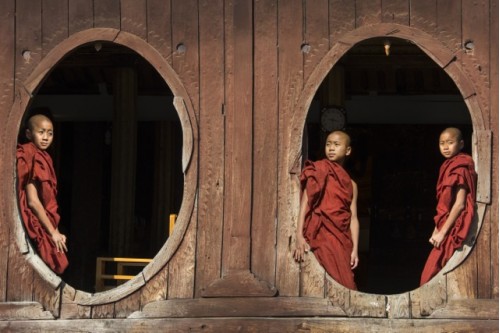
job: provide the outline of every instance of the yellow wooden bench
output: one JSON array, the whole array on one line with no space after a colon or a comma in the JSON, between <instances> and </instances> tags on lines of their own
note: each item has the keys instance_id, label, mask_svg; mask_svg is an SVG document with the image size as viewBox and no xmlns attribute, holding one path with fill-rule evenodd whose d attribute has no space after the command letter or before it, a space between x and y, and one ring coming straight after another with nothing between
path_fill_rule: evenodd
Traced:
<instances>
[{"instance_id":1,"label":"yellow wooden bench","mask_svg":"<svg viewBox=\"0 0 500 333\"><path fill-rule=\"evenodd\" d=\"M105 286L105 280L115 280L117 285L121 284L128 280L132 279L135 275L129 275L125 274L125 267L144 267L153 260L149 258L137 258L115 257L97 257L96 262L96 274L95 291L98 292L108 289L114 288L115 286ZM169 220L169 228L168 232L170 237L174 227L177 214L171 214ZM116 274L106 274L106 263L116 263Z\"/></svg>"}]
</instances>

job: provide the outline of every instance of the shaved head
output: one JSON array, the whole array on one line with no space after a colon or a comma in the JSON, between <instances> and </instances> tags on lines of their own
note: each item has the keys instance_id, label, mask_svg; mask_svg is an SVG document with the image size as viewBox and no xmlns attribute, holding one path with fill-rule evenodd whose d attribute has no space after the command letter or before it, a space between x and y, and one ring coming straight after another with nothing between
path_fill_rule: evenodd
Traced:
<instances>
[{"instance_id":1,"label":"shaved head","mask_svg":"<svg viewBox=\"0 0 500 333\"><path fill-rule=\"evenodd\" d=\"M49 122L52 123L52 122L47 116L40 114L35 114L29 118L27 123L27 127L29 130L33 130L34 126L44 120Z\"/></svg>"},{"instance_id":2,"label":"shaved head","mask_svg":"<svg viewBox=\"0 0 500 333\"><path fill-rule=\"evenodd\" d=\"M441 132L441 135L445 133L449 133L449 134L457 139L457 141L462 141L463 139L462 132L457 128L453 127L449 127L447 128Z\"/></svg>"},{"instance_id":3,"label":"shaved head","mask_svg":"<svg viewBox=\"0 0 500 333\"><path fill-rule=\"evenodd\" d=\"M345 139L346 141L346 146L350 146L351 144L351 139L349 135L345 132L341 130L336 130L332 132L329 135L334 133L339 135Z\"/></svg>"}]
</instances>

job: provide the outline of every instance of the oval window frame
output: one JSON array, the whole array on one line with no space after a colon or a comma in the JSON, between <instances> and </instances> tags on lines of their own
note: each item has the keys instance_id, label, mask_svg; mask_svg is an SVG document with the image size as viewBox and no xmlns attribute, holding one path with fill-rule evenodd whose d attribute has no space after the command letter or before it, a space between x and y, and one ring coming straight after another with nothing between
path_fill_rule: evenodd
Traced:
<instances>
[{"instance_id":1,"label":"oval window frame","mask_svg":"<svg viewBox=\"0 0 500 333\"><path fill-rule=\"evenodd\" d=\"M198 126L193 106L187 91L176 73L159 51L139 37L130 33L111 28L92 28L75 33L54 47L40 62L24 82L17 84L16 93L7 126L11 133L5 133L7 138L17 138L17 131L36 90L52 69L69 53L82 45L94 42L108 42L127 47L143 57L159 74L170 88L174 96L174 105L181 124L183 136L182 159L182 167L184 178L183 200L176 221L176 227L172 234L157 253L151 262L143 269L141 273L125 283L115 288L95 294L79 291L78 304L83 305L95 305L115 302L128 296L143 286L157 274L171 259L181 243L190 221L194 207L197 184L197 148L195 143L198 137ZM11 227L14 232L15 240L21 252L34 269L47 284L55 289L64 284L62 279L46 266L27 241L17 203L15 157L16 140L7 140L9 152L12 177L6 186L13 190L12 200L8 203L7 211L11 211Z\"/></svg>"},{"instance_id":2,"label":"oval window frame","mask_svg":"<svg viewBox=\"0 0 500 333\"><path fill-rule=\"evenodd\" d=\"M300 163L302 155L303 130L308 112L314 96L325 78L339 60L345 54L356 44L375 37L394 37L411 41L447 73L460 91L472 120L473 134L473 157L478 175L476 202L476 212L472 227L475 232L470 232L462 250L457 250L442 270L425 285L397 294L373 294L348 289L324 273L324 268L313 258L309 271L313 277L325 276L325 297L330 298L333 304L339 306L345 314L366 317L399 317L390 311L409 313L415 318L428 316L430 311L443 307L447 301L444 276L459 266L466 258L474 246L484 218L486 205L490 203L491 198L490 187L491 153L491 146L486 143L491 141L491 130L486 127L482 110L487 108L486 102L480 98L480 87L475 87L474 82L465 72L474 67L474 59L447 48L443 42L420 30L392 23L382 23L360 27L342 35L315 67L305 83L293 107L293 114L288 144L287 161L290 175L297 175L300 171ZM294 177L290 177L290 187L294 187ZM391 310L391 304L397 304L397 310ZM433 300L423 300L432 294ZM461 61L462 67L456 64ZM290 199L297 201L299 197Z\"/></svg>"}]
</instances>

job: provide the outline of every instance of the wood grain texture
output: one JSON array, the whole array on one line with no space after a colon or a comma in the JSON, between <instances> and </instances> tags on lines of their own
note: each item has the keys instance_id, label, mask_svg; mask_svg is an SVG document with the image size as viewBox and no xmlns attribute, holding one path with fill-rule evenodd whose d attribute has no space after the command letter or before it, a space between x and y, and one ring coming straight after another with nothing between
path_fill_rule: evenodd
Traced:
<instances>
[{"instance_id":1,"label":"wood grain texture","mask_svg":"<svg viewBox=\"0 0 500 333\"><path fill-rule=\"evenodd\" d=\"M42 0L42 56L46 56L46 54L60 42L64 39L68 37L68 26L67 22L68 12L68 1L64 0Z\"/></svg>"},{"instance_id":2,"label":"wood grain texture","mask_svg":"<svg viewBox=\"0 0 500 333\"><path fill-rule=\"evenodd\" d=\"M111 28L120 29L120 0L100 0L98 1L94 1L94 28L100 28L102 27L107 28Z\"/></svg>"},{"instance_id":3,"label":"wood grain texture","mask_svg":"<svg viewBox=\"0 0 500 333\"><path fill-rule=\"evenodd\" d=\"M325 270L318 261L312 251L309 251L306 256L304 262L300 263L300 295L308 297L325 297L326 274Z\"/></svg>"},{"instance_id":4,"label":"wood grain texture","mask_svg":"<svg viewBox=\"0 0 500 333\"><path fill-rule=\"evenodd\" d=\"M303 57L301 50L303 35L302 26L296 23L301 21L303 17L302 1L292 0L285 3L278 2L278 43L279 47L278 54L278 74L279 78L278 93L279 112L278 117L278 137L279 160L284 161L288 158L289 150L287 139L290 134L291 117L293 116L295 103L302 89L303 83ZM299 198L299 190L295 181L295 175L290 175L288 163L281 162L278 168L278 215L276 283L281 296L297 296L299 292L299 266L293 259L292 255L295 244L296 221L293 220L298 216Z\"/></svg>"},{"instance_id":5,"label":"wood grain texture","mask_svg":"<svg viewBox=\"0 0 500 333\"><path fill-rule=\"evenodd\" d=\"M241 331L246 332L269 332L273 333L302 332L324 333L329 332L360 332L383 333L391 332L404 333L429 333L442 332L475 333L498 332L498 320L472 320L468 319L462 320L453 319L403 320L367 318L352 318L348 320L344 318L321 318L299 317L292 318L202 318L194 322L191 318L176 319L166 318L156 318L140 320L134 319L126 319L118 320L112 319L92 320L89 324L89 320L51 320L0 322L0 329L9 329L16 332L25 333L40 331L65 332L70 331L80 331L83 327L94 332L139 331L151 332L160 330L170 332L204 331L208 333Z\"/></svg>"},{"instance_id":6,"label":"wood grain texture","mask_svg":"<svg viewBox=\"0 0 500 333\"><path fill-rule=\"evenodd\" d=\"M69 15L68 19L69 29L69 34L71 35L75 33L83 30L92 28L94 24L94 1L90 0L73 0L68 2L69 6Z\"/></svg>"},{"instance_id":7,"label":"wood grain texture","mask_svg":"<svg viewBox=\"0 0 500 333\"><path fill-rule=\"evenodd\" d=\"M448 0L441 0L436 2L437 10L436 18L437 22L437 33L444 44L453 52L458 51L462 45L462 38L461 23L462 19L461 15L462 5L462 1Z\"/></svg>"},{"instance_id":8,"label":"wood grain texture","mask_svg":"<svg viewBox=\"0 0 500 333\"><path fill-rule=\"evenodd\" d=\"M120 4L121 14L121 30L129 32L145 40L147 39L147 8L146 4L147 0L121 0Z\"/></svg>"},{"instance_id":9,"label":"wood grain texture","mask_svg":"<svg viewBox=\"0 0 500 333\"><path fill-rule=\"evenodd\" d=\"M147 36L148 43L156 49L168 62L171 66L172 60L172 42L171 9L171 0L147 0Z\"/></svg>"},{"instance_id":10,"label":"wood grain texture","mask_svg":"<svg viewBox=\"0 0 500 333\"><path fill-rule=\"evenodd\" d=\"M356 27L358 28L362 26L376 24L382 22L382 14L381 1L363 0L356 0Z\"/></svg>"},{"instance_id":11,"label":"wood grain texture","mask_svg":"<svg viewBox=\"0 0 500 333\"><path fill-rule=\"evenodd\" d=\"M225 62L224 57L224 11L225 5L223 0L213 1L199 1L200 9L200 68L205 68L200 73L200 127L205 129L200 132L199 145L200 151L204 152L200 157L198 221L197 236L197 255L195 283L196 287L195 296L199 296L201 291L221 275L221 262L223 219L224 173L224 124L225 120L224 109L225 98L224 93Z\"/></svg>"},{"instance_id":12,"label":"wood grain texture","mask_svg":"<svg viewBox=\"0 0 500 333\"><path fill-rule=\"evenodd\" d=\"M329 22L330 44L330 48L337 42L342 35L351 30L355 29L356 25L356 1L346 0L329 0Z\"/></svg>"},{"instance_id":13,"label":"wood grain texture","mask_svg":"<svg viewBox=\"0 0 500 333\"><path fill-rule=\"evenodd\" d=\"M55 319L54 318L50 311L46 311L40 303L34 302L2 302L0 305L0 318L2 318L2 321L27 320Z\"/></svg>"},{"instance_id":14,"label":"wood grain texture","mask_svg":"<svg viewBox=\"0 0 500 333\"><path fill-rule=\"evenodd\" d=\"M168 284L168 264L167 266L150 279L146 285L141 289L141 298L140 302L141 306L143 306L149 303L157 301L164 300L167 298Z\"/></svg>"},{"instance_id":15,"label":"wood grain texture","mask_svg":"<svg viewBox=\"0 0 500 333\"><path fill-rule=\"evenodd\" d=\"M409 25L409 1L389 0L382 0L381 8L382 14L382 22L402 24L403 25Z\"/></svg>"},{"instance_id":16,"label":"wood grain texture","mask_svg":"<svg viewBox=\"0 0 500 333\"><path fill-rule=\"evenodd\" d=\"M114 303L114 318L126 318L132 313L140 309L141 305L141 294L138 290L125 298Z\"/></svg>"},{"instance_id":17,"label":"wood grain texture","mask_svg":"<svg viewBox=\"0 0 500 333\"><path fill-rule=\"evenodd\" d=\"M263 1L254 3L254 67L253 88L254 98L253 117L254 121L253 138L253 171L252 210L251 238L252 242L251 263L251 271L257 276L274 285L275 281L276 263L275 249L277 233L276 229L277 215L277 200L278 148L278 87L278 70L277 1Z\"/></svg>"},{"instance_id":18,"label":"wood grain texture","mask_svg":"<svg viewBox=\"0 0 500 333\"><path fill-rule=\"evenodd\" d=\"M437 0L423 0L421 1L410 1L410 26L431 34L435 31L436 27L437 13Z\"/></svg>"},{"instance_id":19,"label":"wood grain texture","mask_svg":"<svg viewBox=\"0 0 500 333\"><path fill-rule=\"evenodd\" d=\"M42 56L41 5L41 1L31 1L23 0L21 1L16 1L16 56L15 61L16 84L21 83L27 78L30 73L40 61Z\"/></svg>"},{"instance_id":20,"label":"wood grain texture","mask_svg":"<svg viewBox=\"0 0 500 333\"><path fill-rule=\"evenodd\" d=\"M15 38L15 0L5 1L2 3L3 8L0 14L0 34L2 37L0 51L0 115L7 116L10 111L11 105L14 99ZM5 301L7 291L9 247L10 233L10 225L6 205L2 199L0 205L0 218L2 222L0 224L0 255L0 285L0 302ZM4 145L0 145L0 172L5 172L8 158L4 157L7 152ZM0 133L0 140L4 143L9 142L6 137L7 131L4 127L6 123L2 123ZM2 182L0 189L3 193L9 193L8 187L10 182Z\"/></svg>"},{"instance_id":21,"label":"wood grain texture","mask_svg":"<svg viewBox=\"0 0 500 333\"><path fill-rule=\"evenodd\" d=\"M323 57L329 50L329 0L319 0L314 2L308 1L305 4L305 21L304 42L309 48L303 50L304 54L304 82L306 82L312 71Z\"/></svg>"},{"instance_id":22,"label":"wood grain texture","mask_svg":"<svg viewBox=\"0 0 500 333\"><path fill-rule=\"evenodd\" d=\"M497 221L499 212L499 201L498 198L492 201L492 205L490 211L491 231L491 245L490 249L491 253L491 297L498 300L499 294L499 271L498 267L499 257L499 230ZM490 85L490 94L489 103L492 111L489 119L492 129L499 129L499 99L498 95L499 89L498 69L499 63L499 47L490 47L490 76L491 80ZM499 5L498 1L490 1L490 22L491 26L490 35L490 45L496 45L499 40ZM499 179L499 146L498 131L493 135L492 152L492 179ZM492 183L492 193L499 194L499 185L496 181Z\"/></svg>"}]
</instances>

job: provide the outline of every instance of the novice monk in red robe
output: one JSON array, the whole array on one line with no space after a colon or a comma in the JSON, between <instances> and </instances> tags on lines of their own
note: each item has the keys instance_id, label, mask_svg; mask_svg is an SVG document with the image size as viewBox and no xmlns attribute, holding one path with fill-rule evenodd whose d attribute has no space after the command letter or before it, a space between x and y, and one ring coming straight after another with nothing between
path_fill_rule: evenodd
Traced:
<instances>
[{"instance_id":1,"label":"novice monk in red robe","mask_svg":"<svg viewBox=\"0 0 500 333\"><path fill-rule=\"evenodd\" d=\"M48 117L38 114L29 118L26 136L30 142L18 146L17 151L18 193L20 209L25 228L29 236L35 243L40 256L47 265L57 274L62 274L68 265L68 261L65 253L66 249L66 236L59 232L58 227L60 217L57 211L58 207L56 199L57 189L57 182L51 157L46 151L53 139L53 125Z\"/></svg>"},{"instance_id":2,"label":"novice monk in red robe","mask_svg":"<svg viewBox=\"0 0 500 333\"><path fill-rule=\"evenodd\" d=\"M446 158L440 169L437 185L437 214L434 218L436 226L429 241L434 247L431 251L424 268L421 277L420 285L425 284L442 269L451 257L456 249L462 246L463 242L467 236L474 214L477 175L474 169L474 162L470 156L461 152L464 144L461 132L456 128L447 128L441 134L439 140L440 153Z\"/></svg>"},{"instance_id":3,"label":"novice monk in red robe","mask_svg":"<svg viewBox=\"0 0 500 333\"><path fill-rule=\"evenodd\" d=\"M300 177L302 192L302 196L297 227L296 246L294 257L297 262L303 261L305 253L311 250L330 276L345 287L356 290L353 269L357 267L359 261L358 254L359 222L357 216L357 185L343 168L342 165L347 156L351 154L350 137L342 131L333 131L327 138L325 149L326 159L314 162L307 161Z\"/></svg>"}]
</instances>

